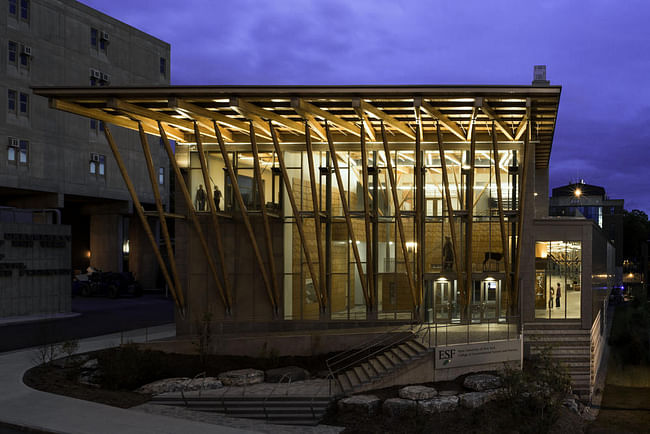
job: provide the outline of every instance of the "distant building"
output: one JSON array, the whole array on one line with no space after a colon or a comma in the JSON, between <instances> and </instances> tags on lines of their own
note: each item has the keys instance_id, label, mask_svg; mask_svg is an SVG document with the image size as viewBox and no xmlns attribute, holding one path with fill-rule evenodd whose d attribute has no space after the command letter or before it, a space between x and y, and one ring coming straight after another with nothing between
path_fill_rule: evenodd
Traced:
<instances>
[{"instance_id":1,"label":"distant building","mask_svg":"<svg viewBox=\"0 0 650 434\"><path fill-rule=\"evenodd\" d=\"M603 230L616 249L615 262L617 269L617 282L620 282L623 264L623 229L624 199L610 199L603 187L587 184L582 179L580 181L553 189L549 205L549 216L583 217L592 220Z\"/></svg>"},{"instance_id":2,"label":"distant building","mask_svg":"<svg viewBox=\"0 0 650 434\"><path fill-rule=\"evenodd\" d=\"M14 216L32 215L9 210L51 209L60 211L61 220L51 219L45 221L69 226L68 246L59 252L69 252L67 268L84 270L89 265L108 271L132 270L147 288L156 285L157 265L146 258L151 249L137 219L132 219L133 205L105 137L103 122L50 109L46 98L35 96L30 88L43 85L104 87L116 85L169 85L170 48L168 44L78 2L71 0L8 0L0 14L0 31L2 38L0 65L0 105L0 141L5 143L0 149L0 207L6 207L6 216L0 226L0 238L18 229L3 229L3 224L16 224ZM132 178L145 209L153 209L154 198L147 171L139 169L146 166L137 132L117 129L113 133L119 140L127 167L138 174ZM62 309L55 301L34 297L25 303L18 281L0 280L0 287L9 289L12 308L7 308L1 317ZM169 203L169 164L157 137L149 136L164 205ZM32 219L21 217L22 233L45 233L46 229L29 229ZM0 266L11 259L8 252L0 253ZM5 238L5 248L11 247L12 241ZM7 306L4 295L1 303Z\"/></svg>"}]
</instances>

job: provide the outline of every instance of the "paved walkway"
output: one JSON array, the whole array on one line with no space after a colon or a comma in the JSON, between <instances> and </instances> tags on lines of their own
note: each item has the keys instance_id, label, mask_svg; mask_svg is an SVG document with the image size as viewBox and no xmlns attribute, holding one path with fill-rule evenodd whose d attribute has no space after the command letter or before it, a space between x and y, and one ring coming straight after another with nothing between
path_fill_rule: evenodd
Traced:
<instances>
[{"instance_id":1,"label":"paved walkway","mask_svg":"<svg viewBox=\"0 0 650 434\"><path fill-rule=\"evenodd\" d=\"M32 367L35 349L28 349L0 354L0 421L11 424L30 428L38 432L75 434L80 433L106 434L157 433L163 434L216 432L223 433L235 433L260 432L253 429L240 429L114 407L34 390L23 384L22 378L25 371ZM170 337L175 335L174 324L149 329L86 339L80 342L80 353L118 345L121 339L127 339L136 342Z\"/></svg>"}]
</instances>

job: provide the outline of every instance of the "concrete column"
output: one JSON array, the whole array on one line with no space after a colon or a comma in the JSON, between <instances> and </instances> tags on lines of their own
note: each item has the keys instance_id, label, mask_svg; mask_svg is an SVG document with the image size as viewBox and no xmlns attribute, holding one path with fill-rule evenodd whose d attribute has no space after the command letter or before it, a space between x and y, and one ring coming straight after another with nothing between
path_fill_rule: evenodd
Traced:
<instances>
[{"instance_id":1,"label":"concrete column","mask_svg":"<svg viewBox=\"0 0 650 434\"><path fill-rule=\"evenodd\" d=\"M129 271L133 273L135 277L145 289L157 288L157 284L158 266L151 244L141 223L137 216L133 216L129 221L129 232L128 236L129 242L129 256L128 261ZM159 222L153 219L149 219L149 223L153 232L157 240L159 240ZM164 249L162 249L161 253L167 261Z\"/></svg>"},{"instance_id":2,"label":"concrete column","mask_svg":"<svg viewBox=\"0 0 650 434\"><path fill-rule=\"evenodd\" d=\"M118 214L99 214L90 216L90 250L91 252L90 265L103 271L111 271L118 272L122 271L122 238L123 217Z\"/></svg>"}]
</instances>

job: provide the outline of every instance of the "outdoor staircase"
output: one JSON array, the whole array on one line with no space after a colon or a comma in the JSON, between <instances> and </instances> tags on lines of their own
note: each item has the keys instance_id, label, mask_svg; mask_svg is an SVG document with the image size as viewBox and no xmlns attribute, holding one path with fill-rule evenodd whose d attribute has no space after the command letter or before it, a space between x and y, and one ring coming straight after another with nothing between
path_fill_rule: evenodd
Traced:
<instances>
[{"instance_id":1,"label":"outdoor staircase","mask_svg":"<svg viewBox=\"0 0 650 434\"><path fill-rule=\"evenodd\" d=\"M395 373L417 360L426 357L431 350L420 342L420 331L416 330L404 331L400 330L382 335L377 339L368 343L364 347L347 351L330 358L327 362L331 378L335 379L339 387L339 395L348 395L372 388L370 386L387 376Z\"/></svg>"},{"instance_id":2,"label":"outdoor staircase","mask_svg":"<svg viewBox=\"0 0 650 434\"><path fill-rule=\"evenodd\" d=\"M154 397L151 401L152 404L176 406L183 406L191 410L218 413L233 417L264 420L268 423L288 425L317 425L322 418L331 402L331 398L327 396L314 397L298 396L248 397L244 396L211 396L204 394L200 396L180 396L176 393L172 396L163 395Z\"/></svg>"},{"instance_id":3,"label":"outdoor staircase","mask_svg":"<svg viewBox=\"0 0 650 434\"><path fill-rule=\"evenodd\" d=\"M573 391L578 395L588 397L590 393L592 352L591 343L591 330L581 329L580 321L548 321L536 323L525 323L524 328L524 342L529 346L531 355L539 354L542 349L550 346L551 358L559 362L566 367L571 378Z\"/></svg>"}]
</instances>

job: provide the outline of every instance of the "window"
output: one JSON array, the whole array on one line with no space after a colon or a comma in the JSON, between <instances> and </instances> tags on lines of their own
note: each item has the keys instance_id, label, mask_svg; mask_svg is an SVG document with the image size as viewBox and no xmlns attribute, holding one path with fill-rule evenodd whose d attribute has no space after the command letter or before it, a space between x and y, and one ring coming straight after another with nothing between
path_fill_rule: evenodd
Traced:
<instances>
[{"instance_id":1,"label":"window","mask_svg":"<svg viewBox=\"0 0 650 434\"><path fill-rule=\"evenodd\" d=\"M164 57L160 57L160 74L164 76L166 76L166 70L167 72L166 65L166 60Z\"/></svg>"},{"instance_id":2,"label":"window","mask_svg":"<svg viewBox=\"0 0 650 434\"><path fill-rule=\"evenodd\" d=\"M17 62L17 50L18 44L14 41L8 41L8 62L15 65Z\"/></svg>"},{"instance_id":3,"label":"window","mask_svg":"<svg viewBox=\"0 0 650 434\"><path fill-rule=\"evenodd\" d=\"M29 21L30 17L30 1L28 0L20 0L20 18L25 21Z\"/></svg>"},{"instance_id":4,"label":"window","mask_svg":"<svg viewBox=\"0 0 650 434\"><path fill-rule=\"evenodd\" d=\"M102 37L99 42L99 47L101 51L106 51L107 45L107 40Z\"/></svg>"},{"instance_id":5,"label":"window","mask_svg":"<svg viewBox=\"0 0 650 434\"><path fill-rule=\"evenodd\" d=\"M105 156L100 154L95 153L91 153L90 157L89 166L89 173L94 175L105 176Z\"/></svg>"},{"instance_id":6,"label":"window","mask_svg":"<svg viewBox=\"0 0 650 434\"><path fill-rule=\"evenodd\" d=\"M8 89L7 104L8 102L8 111L11 112L16 113L17 105L17 93L16 91L12 89Z\"/></svg>"},{"instance_id":7,"label":"window","mask_svg":"<svg viewBox=\"0 0 650 434\"><path fill-rule=\"evenodd\" d=\"M160 185L164 185L164 168L162 167L159 168L158 176L158 180Z\"/></svg>"},{"instance_id":8,"label":"window","mask_svg":"<svg viewBox=\"0 0 650 434\"><path fill-rule=\"evenodd\" d=\"M28 69L29 69L30 63L30 58L31 48L27 47L23 45L22 48L20 55L20 63L21 67Z\"/></svg>"},{"instance_id":9,"label":"window","mask_svg":"<svg viewBox=\"0 0 650 434\"><path fill-rule=\"evenodd\" d=\"M105 122L94 119L90 119L90 130L96 133L99 132L104 132L104 123Z\"/></svg>"},{"instance_id":10,"label":"window","mask_svg":"<svg viewBox=\"0 0 650 434\"><path fill-rule=\"evenodd\" d=\"M19 164L23 165L27 165L28 164L29 142L30 141L24 140L20 140L19 143Z\"/></svg>"},{"instance_id":11,"label":"window","mask_svg":"<svg viewBox=\"0 0 650 434\"><path fill-rule=\"evenodd\" d=\"M581 302L582 250L580 241L536 241L535 248L535 266L536 270L535 287L535 317L539 319L555 319L580 318Z\"/></svg>"},{"instance_id":12,"label":"window","mask_svg":"<svg viewBox=\"0 0 650 434\"><path fill-rule=\"evenodd\" d=\"M28 115L29 105L29 95L25 93L21 92L20 93L20 114Z\"/></svg>"},{"instance_id":13,"label":"window","mask_svg":"<svg viewBox=\"0 0 650 434\"><path fill-rule=\"evenodd\" d=\"M95 28L91 28L90 33L90 39L91 47L96 48L97 48L98 44L98 30Z\"/></svg>"},{"instance_id":14,"label":"window","mask_svg":"<svg viewBox=\"0 0 650 434\"><path fill-rule=\"evenodd\" d=\"M8 162L15 163L16 163L17 159L18 151L19 148L18 139L17 139L13 137L8 137L8 143L7 154Z\"/></svg>"},{"instance_id":15,"label":"window","mask_svg":"<svg viewBox=\"0 0 650 434\"><path fill-rule=\"evenodd\" d=\"M8 11L9 15L16 17L17 17L17 0L9 0L8 3Z\"/></svg>"}]
</instances>

